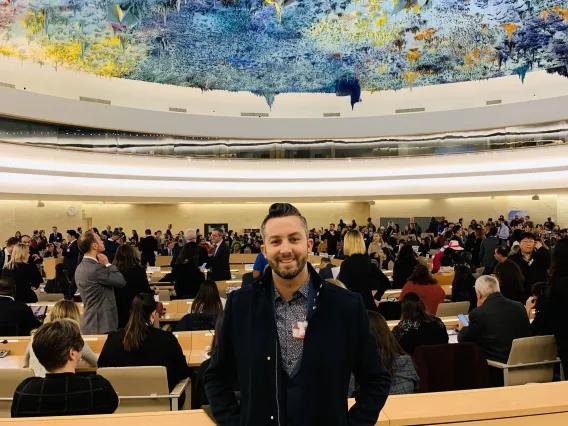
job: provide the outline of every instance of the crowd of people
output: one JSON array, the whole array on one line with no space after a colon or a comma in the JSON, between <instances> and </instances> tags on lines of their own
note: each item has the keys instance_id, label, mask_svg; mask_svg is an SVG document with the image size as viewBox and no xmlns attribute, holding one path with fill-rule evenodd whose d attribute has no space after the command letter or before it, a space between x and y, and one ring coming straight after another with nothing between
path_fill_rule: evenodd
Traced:
<instances>
[{"instance_id":1,"label":"crowd of people","mask_svg":"<svg viewBox=\"0 0 568 426\"><path fill-rule=\"evenodd\" d=\"M141 238L135 230L129 240L121 229L68 230L64 239L55 226L49 236L42 231L10 238L0 257L3 267L0 282L0 330L2 335L33 335L24 360L36 377L25 380L15 392L12 413L13 417L113 413L119 402L108 380L74 374L81 358L94 367L165 365L170 390L181 380L192 375L177 339L168 331L154 327L162 310L147 279L146 265L154 266L157 255L172 255L171 276L177 297L192 300L191 311L176 325L175 330L216 330L214 339L197 374L198 403L209 404L217 423L265 424L267 419L281 418L283 424L314 424L344 416L347 395L358 397L348 416L373 425L388 395L419 392L421 382L412 358L418 347L449 344L448 329L437 315L438 307L448 301L469 303L469 323L461 322L456 333L459 342L473 342L487 359L506 363L514 339L536 335L555 335L564 368L568 373L568 331L564 328L568 295L568 234L550 219L536 227L529 217L480 221L472 220L470 225L433 218L425 231L412 218L402 227L392 222L377 228L370 218L364 226L340 222L320 230L310 229L300 212L291 204L274 203L258 231L240 235L217 228L204 237L198 230L188 229L173 236L170 224L165 232L146 230ZM42 326L26 304L37 301L35 290L44 284L41 272L42 258L63 256L64 260L44 289L64 294ZM229 257L231 253L258 253L251 282L222 299L215 281L231 279ZM109 334L101 353L94 354L80 335ZM443 274L453 277L450 296L438 282ZM324 255L317 271L307 260L310 253ZM383 298L388 289L401 289L398 301ZM85 307L82 318L74 301L79 296ZM392 319L400 320L391 332L386 321ZM55 394L68 397L67 405L55 400ZM498 375L491 375L492 385L501 385ZM343 260L337 268L330 260L334 257ZM235 390L241 390L240 406L235 398ZM392 280L384 273L392 270Z\"/></svg>"}]
</instances>

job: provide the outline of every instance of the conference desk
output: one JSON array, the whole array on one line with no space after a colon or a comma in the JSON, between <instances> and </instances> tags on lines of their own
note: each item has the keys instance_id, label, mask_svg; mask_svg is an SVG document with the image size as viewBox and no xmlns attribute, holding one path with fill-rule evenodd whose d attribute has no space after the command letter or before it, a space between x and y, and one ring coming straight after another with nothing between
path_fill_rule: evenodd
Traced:
<instances>
[{"instance_id":1,"label":"conference desk","mask_svg":"<svg viewBox=\"0 0 568 426\"><path fill-rule=\"evenodd\" d=\"M44 258L44 259L43 263L42 263L45 274L46 280L55 279L56 273L56 265L60 263L63 263L63 257L56 258L50 257L46 257L48 258Z\"/></svg>"},{"instance_id":2,"label":"conference desk","mask_svg":"<svg viewBox=\"0 0 568 426\"><path fill-rule=\"evenodd\" d=\"M565 426L568 422L568 382L555 382L557 383L538 384L501 388L492 388L475 390L389 396L375 426L405 426L428 425L462 426ZM132 423L141 426L154 426L162 423L171 426L212 426L216 424L201 410L187 410L189 411L166 412L134 413L92 416L75 416L44 418L0 419L0 426L9 426L19 424L30 426L127 426ZM349 407L353 405L354 400L348 400Z\"/></svg>"},{"instance_id":3,"label":"conference desk","mask_svg":"<svg viewBox=\"0 0 568 426\"><path fill-rule=\"evenodd\" d=\"M402 291L402 289L393 289L389 290L386 290L383 296L383 299L397 299L399 298ZM447 296L452 294L452 286L450 285L443 285L441 286Z\"/></svg>"},{"instance_id":4,"label":"conference desk","mask_svg":"<svg viewBox=\"0 0 568 426\"><path fill-rule=\"evenodd\" d=\"M214 331L195 331L193 332L173 332L174 336L176 336L190 367L199 367L203 361L203 355L207 348L211 346L214 335ZM21 336L19 337L0 337L0 350L9 350L10 354L4 358L0 358L0 370L12 368L23 368L25 357L25 351L31 339L31 336ZM100 354L107 338L107 335L87 335L82 337L95 354ZM77 372L83 373L96 371L96 368L90 366L83 361L77 367Z\"/></svg>"}]
</instances>

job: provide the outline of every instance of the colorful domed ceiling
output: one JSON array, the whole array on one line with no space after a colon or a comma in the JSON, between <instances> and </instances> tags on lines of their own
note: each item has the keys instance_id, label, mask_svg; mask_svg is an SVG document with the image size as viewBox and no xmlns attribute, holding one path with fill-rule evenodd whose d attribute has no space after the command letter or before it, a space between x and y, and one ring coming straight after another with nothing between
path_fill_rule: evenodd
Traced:
<instances>
[{"instance_id":1,"label":"colorful domed ceiling","mask_svg":"<svg viewBox=\"0 0 568 426\"><path fill-rule=\"evenodd\" d=\"M248 91L265 98L271 106L278 93L331 93L348 97L353 105L360 100L361 89L371 92L483 79L516 74L523 80L528 71L544 69L567 76L568 54L568 0L219 0L48 0L0 0L0 54L45 65L93 73L100 76L117 77L210 90Z\"/></svg>"}]
</instances>

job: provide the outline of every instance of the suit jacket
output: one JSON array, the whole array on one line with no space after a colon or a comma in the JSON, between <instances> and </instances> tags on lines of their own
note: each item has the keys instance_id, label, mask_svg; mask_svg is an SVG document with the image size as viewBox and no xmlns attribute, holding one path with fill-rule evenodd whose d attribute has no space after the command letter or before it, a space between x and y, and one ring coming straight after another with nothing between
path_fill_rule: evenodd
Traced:
<instances>
[{"instance_id":1,"label":"suit jacket","mask_svg":"<svg viewBox=\"0 0 568 426\"><path fill-rule=\"evenodd\" d=\"M173 265L172 272L175 281L174 286L178 299L193 299L197 294L201 285L205 279L205 276L196 265L188 263Z\"/></svg>"},{"instance_id":2,"label":"suit jacket","mask_svg":"<svg viewBox=\"0 0 568 426\"><path fill-rule=\"evenodd\" d=\"M348 256L343 262L337 279L345 285L347 289L361 295L363 299L366 309L375 311L377 307L373 299L372 290L378 290L375 296L376 300L380 300L385 291L389 288L389 281L382 271L373 264L365 255L359 254Z\"/></svg>"},{"instance_id":3,"label":"suit jacket","mask_svg":"<svg viewBox=\"0 0 568 426\"><path fill-rule=\"evenodd\" d=\"M105 249L104 253L107 257L109 261L109 263L113 263L116 253L120 245L118 242L112 240L112 239L108 239L104 241L104 245Z\"/></svg>"},{"instance_id":4,"label":"suit jacket","mask_svg":"<svg viewBox=\"0 0 568 426\"><path fill-rule=\"evenodd\" d=\"M481 243L479 254L479 258L481 266L486 267L492 267L494 260L494 253L495 249L499 244L499 237L489 237L484 240Z\"/></svg>"},{"instance_id":5,"label":"suit jacket","mask_svg":"<svg viewBox=\"0 0 568 426\"><path fill-rule=\"evenodd\" d=\"M29 336L31 331L41 325L34 315L30 307L25 304L26 303L15 301L9 297L0 297L0 325L4 328L14 328L14 331L18 331L13 335L22 336Z\"/></svg>"},{"instance_id":6,"label":"suit jacket","mask_svg":"<svg viewBox=\"0 0 568 426\"><path fill-rule=\"evenodd\" d=\"M336 266L334 265L330 263L331 264L326 265L326 267L319 270L319 275L322 279L326 280L329 279L333 279L333 275L332 268Z\"/></svg>"},{"instance_id":7,"label":"suit jacket","mask_svg":"<svg viewBox=\"0 0 568 426\"><path fill-rule=\"evenodd\" d=\"M156 239L152 236L148 236L140 240L139 249L141 253L141 257L147 259L155 259L155 251L158 251L158 243Z\"/></svg>"},{"instance_id":8,"label":"suit jacket","mask_svg":"<svg viewBox=\"0 0 568 426\"><path fill-rule=\"evenodd\" d=\"M521 303L507 299L498 291L488 296L483 305L471 311L469 315L469 326L463 328L458 335L458 341L476 343L488 359L506 363L508 359L513 340L519 338L531 336L530 324L525 307Z\"/></svg>"},{"instance_id":9,"label":"suit jacket","mask_svg":"<svg viewBox=\"0 0 568 426\"><path fill-rule=\"evenodd\" d=\"M230 267L230 252L228 247L226 243L222 242L219 246L216 253L210 257L206 267L211 270L208 274L208 279L211 279L215 281L222 281L231 279Z\"/></svg>"},{"instance_id":10,"label":"suit jacket","mask_svg":"<svg viewBox=\"0 0 568 426\"><path fill-rule=\"evenodd\" d=\"M82 327L82 331L85 335L92 334L104 334L118 329L118 317L116 301L114 291L114 287L121 288L125 286L126 282L123 276L114 265L107 267L90 258L85 258L77 268L75 275L75 280L84 304L84 310Z\"/></svg>"},{"instance_id":11,"label":"suit jacket","mask_svg":"<svg viewBox=\"0 0 568 426\"><path fill-rule=\"evenodd\" d=\"M544 248L540 248L533 253L530 264L526 262L520 250L515 254L509 257L509 259L516 263L520 268L525 279L524 286L524 300L525 300L532 295L532 285L538 282L546 282L548 279L548 269L550 265L550 254L548 250Z\"/></svg>"},{"instance_id":12,"label":"suit jacket","mask_svg":"<svg viewBox=\"0 0 568 426\"><path fill-rule=\"evenodd\" d=\"M49 243L60 242L58 243L62 242L63 238L62 239L62 234L58 232L57 234L52 233L50 234L49 235Z\"/></svg>"},{"instance_id":13,"label":"suit jacket","mask_svg":"<svg viewBox=\"0 0 568 426\"><path fill-rule=\"evenodd\" d=\"M15 300L26 303L34 303L38 301L37 296L32 289L32 286L38 288L44 282L38 269L34 264L24 263L16 263L13 270L5 269L4 268L2 276L14 279L16 288Z\"/></svg>"},{"instance_id":14,"label":"suit jacket","mask_svg":"<svg viewBox=\"0 0 568 426\"><path fill-rule=\"evenodd\" d=\"M78 245L77 241L75 240L70 243L63 250L64 264L66 269L69 271L69 276L74 278L74 273L77 267L79 254Z\"/></svg>"},{"instance_id":15,"label":"suit jacket","mask_svg":"<svg viewBox=\"0 0 568 426\"><path fill-rule=\"evenodd\" d=\"M122 274L125 280L126 284L123 288L116 287L114 288L118 317L118 328L124 328L127 324L133 299L139 294L144 293L154 295L154 291L151 290L149 286L148 277L145 270L142 266L137 266L126 271Z\"/></svg>"},{"instance_id":16,"label":"suit jacket","mask_svg":"<svg viewBox=\"0 0 568 426\"><path fill-rule=\"evenodd\" d=\"M295 417L294 426L326 425L331 426L369 426L375 424L388 395L391 381L378 353L376 342L370 333L366 310L360 296L322 280L309 263L310 281L308 311L308 328L303 344L303 351L297 372L289 379L283 369L277 328L274 316L274 287L271 268L266 268L264 275L252 284L230 293L226 306L216 348L204 377L206 391L216 422L221 425L253 425L288 424L289 417ZM348 410L346 397L352 372L362 388L355 404ZM233 383L238 376L241 393L241 405L235 398Z\"/></svg>"}]
</instances>

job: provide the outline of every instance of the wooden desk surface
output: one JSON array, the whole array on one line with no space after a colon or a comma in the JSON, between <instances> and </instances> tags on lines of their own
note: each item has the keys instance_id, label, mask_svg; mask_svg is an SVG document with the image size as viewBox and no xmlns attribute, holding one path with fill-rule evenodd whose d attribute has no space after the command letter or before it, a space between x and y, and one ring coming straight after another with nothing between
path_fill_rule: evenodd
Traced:
<instances>
[{"instance_id":1,"label":"wooden desk surface","mask_svg":"<svg viewBox=\"0 0 568 426\"><path fill-rule=\"evenodd\" d=\"M441 317L442 322L446 325L446 328L452 328L456 327L459 323L459 319L455 316L450 316L452 317ZM386 322L391 330L401 321L399 320L390 320Z\"/></svg>"},{"instance_id":2,"label":"wooden desk surface","mask_svg":"<svg viewBox=\"0 0 568 426\"><path fill-rule=\"evenodd\" d=\"M393 396L389 397L383 410L390 421L390 426L419 425L474 421L484 420L564 412L568 412L568 400L565 396L568 392L568 382L557 382L553 383L462 391L421 394ZM518 419L516 425L524 423Z\"/></svg>"}]
</instances>

